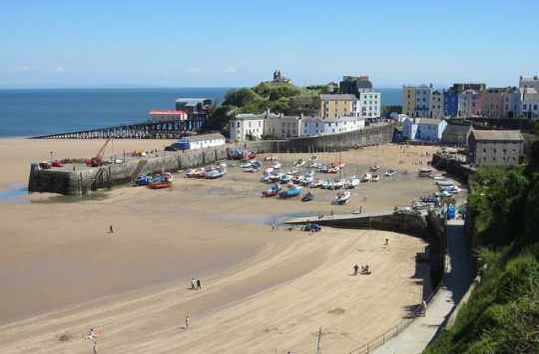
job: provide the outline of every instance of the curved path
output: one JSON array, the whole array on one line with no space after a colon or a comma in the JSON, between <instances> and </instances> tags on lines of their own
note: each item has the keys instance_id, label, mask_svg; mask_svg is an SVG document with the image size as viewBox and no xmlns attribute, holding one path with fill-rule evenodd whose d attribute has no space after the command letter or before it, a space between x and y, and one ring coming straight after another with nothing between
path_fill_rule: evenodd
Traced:
<instances>
[{"instance_id":1,"label":"curved path","mask_svg":"<svg viewBox=\"0 0 539 354\"><path fill-rule=\"evenodd\" d=\"M374 351L375 354L414 354L422 352L440 329L445 327L447 321L452 312L464 295L471 283L471 251L465 244L463 220L458 220L449 221L446 228L448 245L447 266L446 273L443 280L444 284L439 290L428 305L426 316L418 318L399 334Z\"/></svg>"}]
</instances>

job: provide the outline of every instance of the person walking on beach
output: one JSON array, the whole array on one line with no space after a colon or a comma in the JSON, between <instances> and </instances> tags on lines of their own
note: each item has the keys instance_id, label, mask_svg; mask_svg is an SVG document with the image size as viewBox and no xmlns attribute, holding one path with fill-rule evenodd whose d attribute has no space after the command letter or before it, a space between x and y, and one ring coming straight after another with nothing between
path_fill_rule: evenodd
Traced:
<instances>
[{"instance_id":1,"label":"person walking on beach","mask_svg":"<svg viewBox=\"0 0 539 354\"><path fill-rule=\"evenodd\" d=\"M359 267L356 263L353 268L354 270L354 276L357 276L359 268Z\"/></svg>"},{"instance_id":2,"label":"person walking on beach","mask_svg":"<svg viewBox=\"0 0 539 354\"><path fill-rule=\"evenodd\" d=\"M388 246L389 245L389 241L387 237L385 240L385 244L383 245Z\"/></svg>"},{"instance_id":3,"label":"person walking on beach","mask_svg":"<svg viewBox=\"0 0 539 354\"><path fill-rule=\"evenodd\" d=\"M192 278L191 283L191 288L192 290L196 290L197 284L195 278Z\"/></svg>"},{"instance_id":4,"label":"person walking on beach","mask_svg":"<svg viewBox=\"0 0 539 354\"><path fill-rule=\"evenodd\" d=\"M113 228L113 227L111 224L109 227L109 233L112 234L114 233Z\"/></svg>"},{"instance_id":5,"label":"person walking on beach","mask_svg":"<svg viewBox=\"0 0 539 354\"><path fill-rule=\"evenodd\" d=\"M185 327L186 329L189 328L190 323L190 319L189 315L186 315L185 320Z\"/></svg>"},{"instance_id":6,"label":"person walking on beach","mask_svg":"<svg viewBox=\"0 0 539 354\"><path fill-rule=\"evenodd\" d=\"M197 290L201 290L201 281L202 280L198 279L197 278L196 285Z\"/></svg>"},{"instance_id":7,"label":"person walking on beach","mask_svg":"<svg viewBox=\"0 0 539 354\"><path fill-rule=\"evenodd\" d=\"M94 342L93 349L93 354L97 354L97 342Z\"/></svg>"}]
</instances>

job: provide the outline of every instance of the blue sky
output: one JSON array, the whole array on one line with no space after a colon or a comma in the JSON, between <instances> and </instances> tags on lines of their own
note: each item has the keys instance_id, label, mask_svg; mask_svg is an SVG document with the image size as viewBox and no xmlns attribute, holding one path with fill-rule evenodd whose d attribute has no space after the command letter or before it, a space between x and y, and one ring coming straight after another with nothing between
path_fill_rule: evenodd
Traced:
<instances>
[{"instance_id":1,"label":"blue sky","mask_svg":"<svg viewBox=\"0 0 539 354\"><path fill-rule=\"evenodd\" d=\"M455 0L451 1L437 0L370 0L308 1L300 0L244 1L198 0L66 1L44 0L7 1L0 2L0 87L82 87L149 86L199 87L212 86L248 86L269 78L274 69L280 69L297 84L325 83L347 74L368 74L377 87L398 87L404 84L433 83L437 86L446 86L455 81L481 81L491 85L517 85L519 75L539 74L539 0Z\"/></svg>"}]
</instances>

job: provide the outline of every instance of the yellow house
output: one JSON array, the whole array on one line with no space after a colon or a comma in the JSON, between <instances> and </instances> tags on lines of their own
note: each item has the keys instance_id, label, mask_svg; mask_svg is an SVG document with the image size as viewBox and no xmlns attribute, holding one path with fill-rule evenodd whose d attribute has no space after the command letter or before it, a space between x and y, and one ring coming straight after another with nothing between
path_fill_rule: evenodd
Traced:
<instances>
[{"instance_id":1,"label":"yellow house","mask_svg":"<svg viewBox=\"0 0 539 354\"><path fill-rule=\"evenodd\" d=\"M416 106L416 87L412 86L403 86L403 97L402 95L403 108L402 113L410 117L411 117L415 116Z\"/></svg>"},{"instance_id":2,"label":"yellow house","mask_svg":"<svg viewBox=\"0 0 539 354\"><path fill-rule=\"evenodd\" d=\"M320 115L322 119L331 118L345 117L356 116L359 110L359 104L358 100L356 96L351 94L320 94Z\"/></svg>"}]
</instances>

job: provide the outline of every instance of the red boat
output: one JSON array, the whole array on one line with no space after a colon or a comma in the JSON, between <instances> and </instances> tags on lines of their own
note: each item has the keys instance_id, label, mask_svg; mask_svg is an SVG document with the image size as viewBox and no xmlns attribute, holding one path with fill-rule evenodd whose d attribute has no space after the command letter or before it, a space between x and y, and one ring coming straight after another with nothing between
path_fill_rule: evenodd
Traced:
<instances>
[{"instance_id":1,"label":"red boat","mask_svg":"<svg viewBox=\"0 0 539 354\"><path fill-rule=\"evenodd\" d=\"M159 189L168 188L170 187L172 183L169 181L162 181L158 182L151 182L148 184L149 188L154 189Z\"/></svg>"},{"instance_id":2,"label":"red boat","mask_svg":"<svg viewBox=\"0 0 539 354\"><path fill-rule=\"evenodd\" d=\"M51 166L54 167L62 167L65 165L61 162L59 161L55 161L51 163Z\"/></svg>"},{"instance_id":3,"label":"red boat","mask_svg":"<svg viewBox=\"0 0 539 354\"><path fill-rule=\"evenodd\" d=\"M262 192L262 197L265 198L273 197L277 195L278 195L281 190L280 186L278 184L274 184L271 188Z\"/></svg>"}]
</instances>

